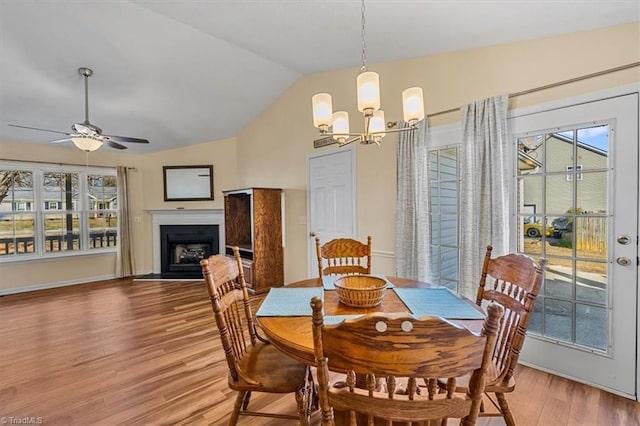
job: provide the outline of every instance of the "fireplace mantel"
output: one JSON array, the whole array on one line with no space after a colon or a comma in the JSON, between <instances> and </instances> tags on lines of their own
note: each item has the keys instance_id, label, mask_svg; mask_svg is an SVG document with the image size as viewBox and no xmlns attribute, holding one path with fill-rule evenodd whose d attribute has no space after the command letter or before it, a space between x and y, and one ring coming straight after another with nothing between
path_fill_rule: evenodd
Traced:
<instances>
[{"instance_id":1,"label":"fireplace mantel","mask_svg":"<svg viewBox=\"0 0 640 426\"><path fill-rule=\"evenodd\" d=\"M161 272L160 235L160 225L219 225L219 252L224 253L225 236L224 221L224 209L163 209L161 210L146 210L152 217L152 235L153 257L153 273L158 274Z\"/></svg>"}]
</instances>

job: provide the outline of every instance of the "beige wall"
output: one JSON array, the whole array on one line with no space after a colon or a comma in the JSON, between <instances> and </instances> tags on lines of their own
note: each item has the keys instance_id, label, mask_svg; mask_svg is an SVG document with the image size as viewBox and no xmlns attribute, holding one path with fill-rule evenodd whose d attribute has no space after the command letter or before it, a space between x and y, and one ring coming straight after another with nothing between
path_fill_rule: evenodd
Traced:
<instances>
[{"instance_id":1,"label":"beige wall","mask_svg":"<svg viewBox=\"0 0 640 426\"><path fill-rule=\"evenodd\" d=\"M285 189L286 211L285 281L289 282L307 277L307 229L299 219L306 216L306 160L309 155L335 148L313 149L312 141L320 136L312 126L310 98L314 93L327 91L333 95L334 108L350 111L352 130L362 129L362 121L355 105L355 80L359 68L305 75L287 90L236 138L142 156L99 151L90 155L91 164L104 165L128 164L139 169L133 174L134 208L144 221L134 226L134 233L141 242L136 249L136 265L139 272L151 270L151 236L150 219L144 211L151 209L196 208L222 208L221 190L249 186L279 187ZM423 87L427 114L458 107L464 103L500 94L517 92L634 62L640 61L640 24L631 24L594 31L418 58L390 63L372 64L369 68L380 73L382 105L388 120L401 119L401 90L416 85ZM393 273L393 262L382 254L378 260L374 252L395 252L396 153L395 136L387 135L380 146L357 146L357 171L358 237L363 239L370 233L373 238L374 261L383 267L375 272ZM216 200L204 203L163 203L161 165L214 164ZM48 282L48 267L60 268L58 281L113 273L114 260L109 256L96 256L67 268L71 261L28 262L32 266L4 264L0 289ZM640 68L624 71L512 99L509 107L515 108L640 81ZM0 158L84 163L84 154L74 149L0 143ZM457 112L430 118L429 125L434 126L459 120Z\"/></svg>"},{"instance_id":2,"label":"beige wall","mask_svg":"<svg viewBox=\"0 0 640 426\"><path fill-rule=\"evenodd\" d=\"M136 168L130 173L131 216L141 218L141 222L132 223L134 238L135 264L137 273L147 273L153 271L151 240L152 240L151 217L146 211L154 209L174 209L181 207L188 209L221 209L223 205L222 190L236 188L237 182L235 137L228 139L145 155L124 154L107 150L100 150L90 154L88 160L89 164L97 166L109 166L124 165ZM0 265L0 290L23 288L35 288L43 286L82 282L113 277L115 269L115 254L96 254L98 255L5 263ZM162 165L193 165L214 164L214 200L203 202L164 202ZM12 143L0 143L0 159L6 159L28 161L43 161L57 163L86 164L87 159L84 153L74 148Z\"/></svg>"},{"instance_id":3,"label":"beige wall","mask_svg":"<svg viewBox=\"0 0 640 426\"><path fill-rule=\"evenodd\" d=\"M640 61L640 24L631 24L596 31L411 59L398 62L370 65L370 70L380 73L382 104L387 120L401 119L401 90L416 85L423 87L427 114L458 107L465 103L495 95L518 92L633 62ZM355 104L355 80L359 68L303 76L237 137L240 179L247 185L274 185L296 193L296 204L287 208L287 235L285 253L285 282L305 278L307 271L306 254L307 240L306 225L299 225L296 218L306 215L306 200L298 199L304 196L306 185L306 157L319 151L335 149L330 147L314 150L311 142L319 137L311 121L311 96L319 92L332 93L334 110L344 109L349 112L352 132L362 128L362 121ZM375 251L395 252L396 148L394 135L387 135L380 146L357 146L357 166L358 238L363 239L370 233L373 240L374 262L384 262L386 270L377 272L394 272L387 259L376 259ZM512 99L509 107L515 108L640 81L640 69L636 68ZM459 120L459 113L453 113L429 119L430 127Z\"/></svg>"}]
</instances>

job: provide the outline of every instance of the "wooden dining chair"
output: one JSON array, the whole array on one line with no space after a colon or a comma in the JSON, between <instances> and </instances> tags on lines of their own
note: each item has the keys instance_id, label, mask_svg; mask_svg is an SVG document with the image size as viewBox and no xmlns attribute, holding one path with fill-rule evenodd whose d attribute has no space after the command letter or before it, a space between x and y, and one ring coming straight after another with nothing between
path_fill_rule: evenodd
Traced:
<instances>
[{"instance_id":1,"label":"wooden dining chair","mask_svg":"<svg viewBox=\"0 0 640 426\"><path fill-rule=\"evenodd\" d=\"M316 236L316 250L317 256L319 277L326 275L338 275L367 274L371 274L371 236L368 236L366 244L354 239L348 238L341 238L330 240L321 246L320 238Z\"/></svg>"},{"instance_id":2,"label":"wooden dining chair","mask_svg":"<svg viewBox=\"0 0 640 426\"><path fill-rule=\"evenodd\" d=\"M238 391L228 425L236 425L239 415L271 417L299 420L299 424L308 426L315 393L314 385L309 367L284 355L266 340L258 335L251 311L246 283L244 279L238 247L233 247L235 259L221 255L214 255L200 262L202 270L228 366L228 384L230 389ZM252 392L283 393L294 393L297 404L298 416L249 411L248 406Z\"/></svg>"},{"instance_id":3,"label":"wooden dining chair","mask_svg":"<svg viewBox=\"0 0 640 426\"><path fill-rule=\"evenodd\" d=\"M538 263L526 255L512 254L491 258L492 246L488 246L485 255L476 300L478 306L489 303L488 307L497 304L503 307L504 315L500 323L498 337L485 387L485 394L497 411L488 412L482 409L479 417L503 417L508 426L515 426L515 421L504 394L515 391L516 384L514 372L533 311L535 301L541 287L546 260L542 257ZM463 385L458 388L458 392L466 392L467 387Z\"/></svg>"},{"instance_id":4,"label":"wooden dining chair","mask_svg":"<svg viewBox=\"0 0 640 426\"><path fill-rule=\"evenodd\" d=\"M486 374L493 350L502 309L497 305L491 306L480 335L438 317L424 317L417 319L408 314L387 314L375 313L344 321L336 325L324 325L323 301L316 296L311 302L313 313L313 337L322 420L322 425L349 424L353 426L361 424L371 425L382 420L389 426L393 422L429 422L446 425L446 417L461 418L464 426L474 425L479 411ZM472 377L466 395L455 393L456 377L471 373ZM438 393L436 378L451 377L447 383L448 393ZM346 380L329 384L329 371L346 373ZM336 412L347 413L348 419L337 422ZM423 379L430 385L425 388L418 387Z\"/></svg>"}]
</instances>

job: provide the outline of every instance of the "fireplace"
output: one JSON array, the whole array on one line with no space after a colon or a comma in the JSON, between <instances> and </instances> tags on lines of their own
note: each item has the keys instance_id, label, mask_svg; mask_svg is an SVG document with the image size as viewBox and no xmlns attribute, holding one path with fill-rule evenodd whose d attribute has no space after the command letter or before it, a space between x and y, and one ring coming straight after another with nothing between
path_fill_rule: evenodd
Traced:
<instances>
[{"instance_id":1,"label":"fireplace","mask_svg":"<svg viewBox=\"0 0 640 426\"><path fill-rule=\"evenodd\" d=\"M202 278L201 269L199 261L215 254L219 254L220 243L219 238L219 225L197 224L199 225L160 225L160 262L162 278Z\"/></svg>"},{"instance_id":2,"label":"fireplace","mask_svg":"<svg viewBox=\"0 0 640 426\"><path fill-rule=\"evenodd\" d=\"M224 209L185 209L177 208L173 209L147 210L152 219L152 247L153 269L144 274L151 279L181 279L190 280L194 279L201 280L202 276L200 268L197 272L162 272L162 263L168 261L165 254L161 253L163 245L167 238L161 238L160 228L166 226L191 226L196 225L217 226L217 239L212 241L217 241L217 252L215 249L215 242L212 252L217 253L224 253L225 232L224 219ZM189 266L195 270L194 265ZM195 255L190 252L189 256ZM201 244L196 241L195 244Z\"/></svg>"}]
</instances>

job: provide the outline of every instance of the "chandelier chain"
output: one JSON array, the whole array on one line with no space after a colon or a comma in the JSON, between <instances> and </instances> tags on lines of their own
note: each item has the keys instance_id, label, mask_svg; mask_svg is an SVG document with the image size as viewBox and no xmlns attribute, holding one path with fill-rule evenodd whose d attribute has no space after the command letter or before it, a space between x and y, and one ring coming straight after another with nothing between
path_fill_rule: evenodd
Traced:
<instances>
[{"instance_id":1,"label":"chandelier chain","mask_svg":"<svg viewBox=\"0 0 640 426\"><path fill-rule=\"evenodd\" d=\"M362 51L361 56L362 62L361 71L364 72L367 70L366 65L366 42L365 19L365 4L364 0L362 0L361 5L361 31Z\"/></svg>"}]
</instances>

